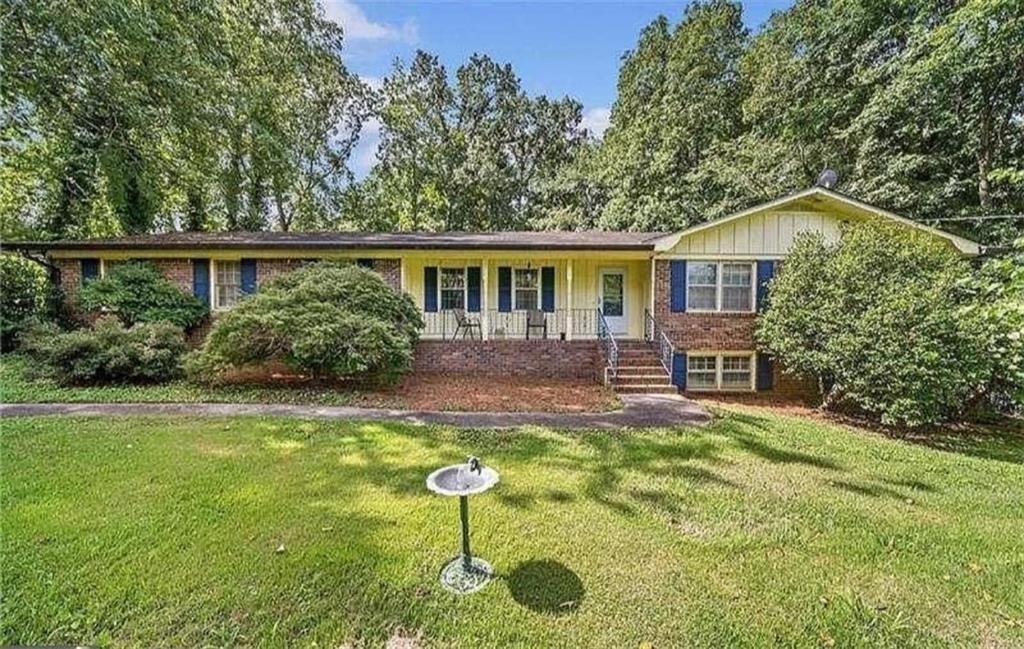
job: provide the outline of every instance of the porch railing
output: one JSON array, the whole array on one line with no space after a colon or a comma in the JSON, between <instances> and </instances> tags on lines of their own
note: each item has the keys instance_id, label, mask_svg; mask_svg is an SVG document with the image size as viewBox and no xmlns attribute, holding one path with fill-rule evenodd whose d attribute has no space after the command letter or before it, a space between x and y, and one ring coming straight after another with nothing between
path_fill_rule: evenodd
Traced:
<instances>
[{"instance_id":1,"label":"porch railing","mask_svg":"<svg viewBox=\"0 0 1024 649\"><path fill-rule=\"evenodd\" d=\"M617 377L619 353L618 345L600 309L595 309L598 325L598 338L602 346L606 361L606 377L609 382Z\"/></svg>"},{"instance_id":2,"label":"porch railing","mask_svg":"<svg viewBox=\"0 0 1024 649\"><path fill-rule=\"evenodd\" d=\"M671 375L674 352L674 346L660 325L650 312L649 310L645 309L644 330L644 339L655 351L658 355L661 362L666 371Z\"/></svg>"},{"instance_id":3,"label":"porch railing","mask_svg":"<svg viewBox=\"0 0 1024 649\"><path fill-rule=\"evenodd\" d=\"M595 309L572 308L544 312L544 321L547 325L547 338L557 340L570 337L593 338L598 335L598 315ZM465 314L469 319L481 323L482 327L473 331L474 335L478 335L481 330L485 330L489 339L525 339L527 331L527 312L519 310L515 311L500 311L493 309L482 312L473 312ZM454 312L450 310L441 310L434 312L422 312L425 325L422 334L424 338L451 340L455 337L458 327ZM544 334L540 329L530 329L530 339L542 338ZM461 331L458 339L462 338Z\"/></svg>"}]
</instances>

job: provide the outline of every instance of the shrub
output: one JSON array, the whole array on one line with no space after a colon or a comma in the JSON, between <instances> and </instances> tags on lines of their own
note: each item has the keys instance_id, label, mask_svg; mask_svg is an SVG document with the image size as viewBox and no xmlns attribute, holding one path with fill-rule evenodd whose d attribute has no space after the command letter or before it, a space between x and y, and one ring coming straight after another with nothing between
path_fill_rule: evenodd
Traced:
<instances>
[{"instance_id":1,"label":"shrub","mask_svg":"<svg viewBox=\"0 0 1024 649\"><path fill-rule=\"evenodd\" d=\"M218 318L202 349L190 358L187 365L190 375L198 379L215 379L227 370L279 361L296 371L313 377L394 379L410 367L414 345L423 325L418 309L409 296L391 288L374 272L351 265L320 263L309 265L277 277Z\"/></svg>"},{"instance_id":2,"label":"shrub","mask_svg":"<svg viewBox=\"0 0 1024 649\"><path fill-rule=\"evenodd\" d=\"M166 321L185 329L191 328L200 322L208 311L208 307L192 295L181 290L178 286L166 279L152 263L132 261L111 265L104 278L91 281L81 288L78 295L79 306L88 311L102 311L115 314L127 327L139 323Z\"/></svg>"},{"instance_id":3,"label":"shrub","mask_svg":"<svg viewBox=\"0 0 1024 649\"><path fill-rule=\"evenodd\" d=\"M40 324L27 331L24 337L24 350L38 363L37 370L63 384L83 384L124 382L143 383L164 381L179 375L181 357L186 349L182 328L167 322L145 323L126 328L114 316L102 316L92 327L62 333L54 324Z\"/></svg>"},{"instance_id":4,"label":"shrub","mask_svg":"<svg viewBox=\"0 0 1024 649\"><path fill-rule=\"evenodd\" d=\"M1024 238L1020 238L1009 254L986 261L968 285L975 298L966 315L973 320L980 321L989 352L993 360L994 372L991 378L990 393L995 404L1020 412L1024 409Z\"/></svg>"},{"instance_id":5,"label":"shrub","mask_svg":"<svg viewBox=\"0 0 1024 649\"><path fill-rule=\"evenodd\" d=\"M770 287L769 309L758 322L758 341L789 369L820 376L826 408L848 403L880 417L884 423L915 425L934 422L956 414L983 390L994 368L979 321L968 308L972 298L961 286L971 272L968 264L944 244L927 235L897 225L876 223L847 226L837 244L826 244L819 233L800 236Z\"/></svg>"},{"instance_id":6,"label":"shrub","mask_svg":"<svg viewBox=\"0 0 1024 649\"><path fill-rule=\"evenodd\" d=\"M45 313L47 293L49 289L49 284L44 271L39 265L26 259L4 253L0 258L0 346L4 351L16 347L20 336L36 318L40 317Z\"/></svg>"}]
</instances>

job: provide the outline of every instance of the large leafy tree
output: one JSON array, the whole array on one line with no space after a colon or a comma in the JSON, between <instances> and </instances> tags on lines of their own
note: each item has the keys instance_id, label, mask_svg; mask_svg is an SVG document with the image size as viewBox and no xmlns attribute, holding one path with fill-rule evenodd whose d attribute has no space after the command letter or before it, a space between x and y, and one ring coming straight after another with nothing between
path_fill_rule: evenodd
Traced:
<instances>
[{"instance_id":1,"label":"large leafy tree","mask_svg":"<svg viewBox=\"0 0 1024 649\"><path fill-rule=\"evenodd\" d=\"M739 65L747 35L738 3L721 0L691 4L677 27L671 31L667 20L661 16L643 30L636 50L625 56L620 76L618 97L612 110L611 124L604 138L603 165L609 198L600 224L616 229L664 230L678 228L702 219L708 203L714 202L723 189L715 179L700 176L699 169L710 149L739 135L742 94Z\"/></svg>"},{"instance_id":2,"label":"large leafy tree","mask_svg":"<svg viewBox=\"0 0 1024 649\"><path fill-rule=\"evenodd\" d=\"M252 229L267 227L269 220L282 229L308 223L318 225L336 214L339 195L349 181L346 163L366 113L365 88L341 63L341 28L326 19L316 0L225 1L203 0L188 3L99 1L74 3L35 0L5 4L2 37L4 167L0 177L0 215L5 234L32 232L52 236L96 235L180 227L198 229L221 226Z\"/></svg>"},{"instance_id":3,"label":"large leafy tree","mask_svg":"<svg viewBox=\"0 0 1024 649\"><path fill-rule=\"evenodd\" d=\"M453 83L436 57L419 51L409 66L397 64L393 74L384 81L379 100L381 142L377 166L350 202L369 210L367 220L375 225L399 229L462 230L530 228L546 213L544 185L571 157L584 139L579 102L527 96L510 65L500 65L485 56L475 55L456 71Z\"/></svg>"}]
</instances>

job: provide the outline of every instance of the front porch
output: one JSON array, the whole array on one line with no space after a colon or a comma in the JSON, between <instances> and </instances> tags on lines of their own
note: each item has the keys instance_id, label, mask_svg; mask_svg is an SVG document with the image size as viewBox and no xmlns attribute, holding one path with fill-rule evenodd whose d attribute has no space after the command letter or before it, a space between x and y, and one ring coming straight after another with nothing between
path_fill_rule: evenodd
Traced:
<instances>
[{"instance_id":1,"label":"front porch","mask_svg":"<svg viewBox=\"0 0 1024 649\"><path fill-rule=\"evenodd\" d=\"M651 307L652 261L645 255L624 255L559 257L526 252L510 254L489 253L487 257L409 258L403 260L403 286L420 307L425 324L422 339L452 341L472 338L480 340L594 340L609 334L618 340L643 339L645 311ZM458 326L459 311L474 326L470 329ZM527 327L531 311L537 326Z\"/></svg>"}]
</instances>

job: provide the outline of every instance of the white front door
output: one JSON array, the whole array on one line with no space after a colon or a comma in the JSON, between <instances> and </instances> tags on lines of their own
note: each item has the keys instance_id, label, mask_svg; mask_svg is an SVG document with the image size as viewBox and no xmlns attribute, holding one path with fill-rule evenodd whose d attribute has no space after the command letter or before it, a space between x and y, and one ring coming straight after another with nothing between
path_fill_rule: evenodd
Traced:
<instances>
[{"instance_id":1,"label":"white front door","mask_svg":"<svg viewBox=\"0 0 1024 649\"><path fill-rule=\"evenodd\" d=\"M599 289L600 309L612 333L621 334L627 332L626 293L625 271L621 269L610 269L601 269Z\"/></svg>"}]
</instances>

